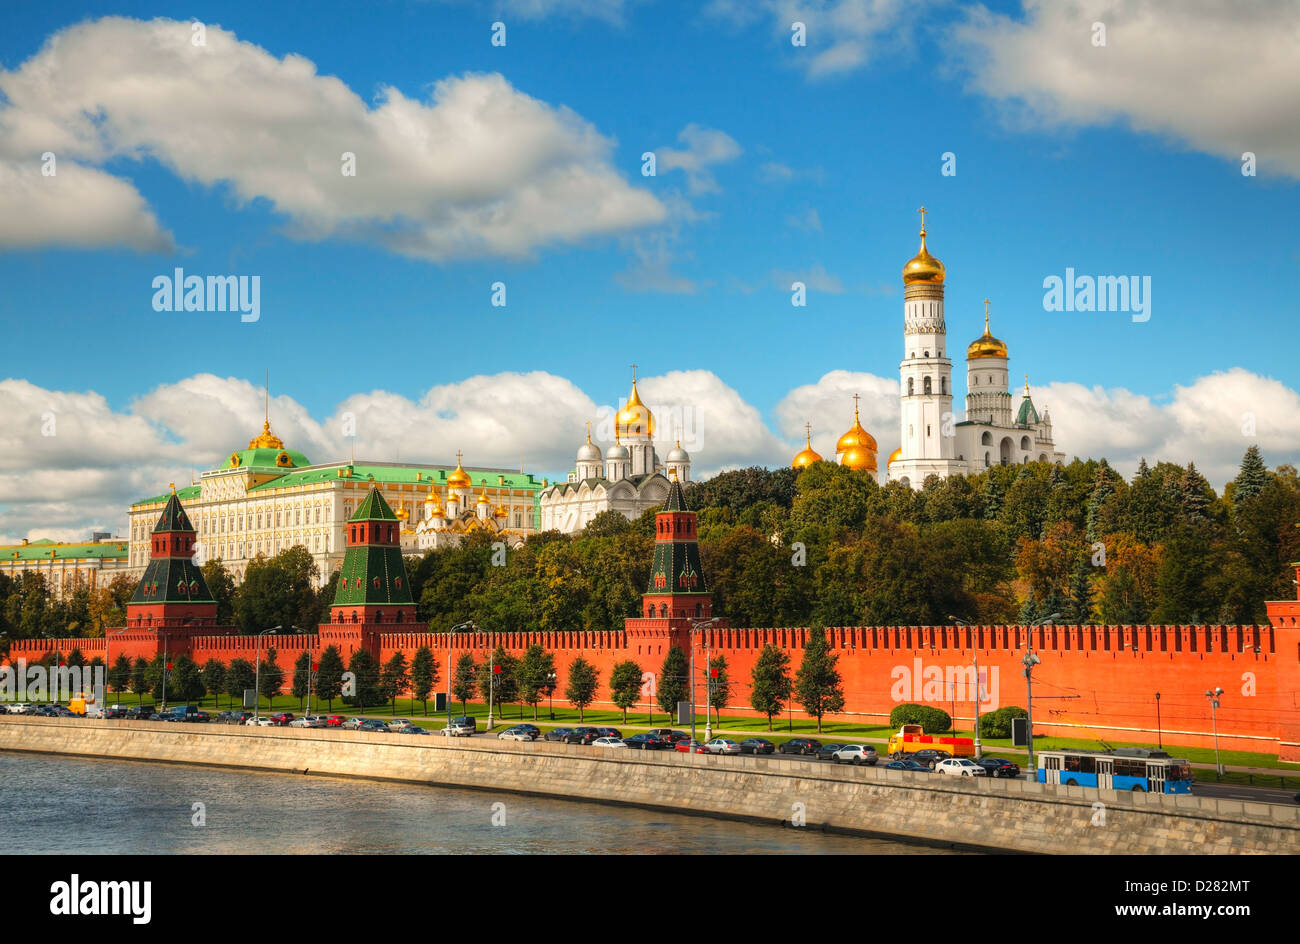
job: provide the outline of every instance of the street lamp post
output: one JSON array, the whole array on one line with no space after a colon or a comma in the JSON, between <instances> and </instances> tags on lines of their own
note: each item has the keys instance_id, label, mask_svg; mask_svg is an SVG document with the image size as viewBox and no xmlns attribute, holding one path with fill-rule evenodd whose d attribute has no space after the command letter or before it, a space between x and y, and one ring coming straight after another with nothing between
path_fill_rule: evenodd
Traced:
<instances>
[{"instance_id":1,"label":"street lamp post","mask_svg":"<svg viewBox=\"0 0 1300 944\"><path fill-rule=\"evenodd\" d=\"M975 675L974 739L975 759L980 759L982 755L979 724L982 699L978 666L978 651L975 645L975 640L972 638L973 663ZM971 626L970 622L949 614L948 618L956 625L967 627Z\"/></svg>"},{"instance_id":2,"label":"street lamp post","mask_svg":"<svg viewBox=\"0 0 1300 944\"><path fill-rule=\"evenodd\" d=\"M1162 730L1160 712L1160 705L1161 693L1157 691L1155 694L1157 717L1158 743L1158 748L1162 748Z\"/></svg>"},{"instance_id":3,"label":"street lamp post","mask_svg":"<svg viewBox=\"0 0 1300 944\"><path fill-rule=\"evenodd\" d=\"M254 726L258 726L258 720L260 717L260 655L262 636L279 631L282 627L279 626L264 630L259 633L255 651L255 703Z\"/></svg>"},{"instance_id":4,"label":"street lamp post","mask_svg":"<svg viewBox=\"0 0 1300 944\"><path fill-rule=\"evenodd\" d=\"M1041 664L1041 660L1032 649L1032 628L1045 625L1050 625L1062 615L1058 612L1030 623L1030 629L1027 635L1027 651L1022 660L1027 686L1027 739L1028 761L1030 775L1036 780L1037 774L1033 751L1032 692L1032 670L1035 665Z\"/></svg>"},{"instance_id":5,"label":"street lamp post","mask_svg":"<svg viewBox=\"0 0 1300 944\"><path fill-rule=\"evenodd\" d=\"M450 728L452 716L451 700L452 692L452 674L451 657L453 634L463 631L472 631L476 629L475 624L470 620L453 625L447 634L447 663L446 667L447 673L447 723Z\"/></svg>"},{"instance_id":6,"label":"street lamp post","mask_svg":"<svg viewBox=\"0 0 1300 944\"><path fill-rule=\"evenodd\" d=\"M1217 732L1217 708L1220 707L1220 697L1225 691L1221 688L1217 687L1212 690L1207 690L1204 695L1209 699L1212 712L1212 719L1214 734L1216 761L1216 774L1221 777L1225 771L1220 761L1219 746Z\"/></svg>"},{"instance_id":7,"label":"street lamp post","mask_svg":"<svg viewBox=\"0 0 1300 944\"><path fill-rule=\"evenodd\" d=\"M717 622L718 618L712 618L707 620L691 620L689 674L689 700L691 715L691 738L695 741L696 731L696 705L695 696L696 682L694 662L695 652L695 637L703 628ZM706 719L706 741L710 739L710 721Z\"/></svg>"},{"instance_id":8,"label":"street lamp post","mask_svg":"<svg viewBox=\"0 0 1300 944\"><path fill-rule=\"evenodd\" d=\"M553 705L554 692L558 681L558 676L556 671L552 670L548 675L548 680L549 686L548 690L549 700L549 715L551 721L555 720Z\"/></svg>"}]
</instances>

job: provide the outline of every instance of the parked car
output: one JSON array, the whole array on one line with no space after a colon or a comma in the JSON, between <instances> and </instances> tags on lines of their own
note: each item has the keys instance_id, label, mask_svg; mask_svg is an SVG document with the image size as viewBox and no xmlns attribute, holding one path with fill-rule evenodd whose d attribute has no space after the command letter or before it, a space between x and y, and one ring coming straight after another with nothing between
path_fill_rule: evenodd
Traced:
<instances>
[{"instance_id":1,"label":"parked car","mask_svg":"<svg viewBox=\"0 0 1300 944\"><path fill-rule=\"evenodd\" d=\"M1018 765L1003 758L991 757L975 759L975 763L984 768L988 776L994 778L1019 778L1021 770Z\"/></svg>"},{"instance_id":2,"label":"parked car","mask_svg":"<svg viewBox=\"0 0 1300 944\"><path fill-rule=\"evenodd\" d=\"M392 719L386 723L387 727L390 731L396 732L405 727L414 724L410 719Z\"/></svg>"},{"instance_id":3,"label":"parked car","mask_svg":"<svg viewBox=\"0 0 1300 944\"><path fill-rule=\"evenodd\" d=\"M125 718L129 720L147 720L154 715L156 709L151 705L139 705L128 708L126 713Z\"/></svg>"},{"instance_id":4,"label":"parked car","mask_svg":"<svg viewBox=\"0 0 1300 944\"><path fill-rule=\"evenodd\" d=\"M687 738L687 740L675 742L674 748L676 751L686 753L708 753L703 744L699 740Z\"/></svg>"},{"instance_id":5,"label":"parked car","mask_svg":"<svg viewBox=\"0 0 1300 944\"><path fill-rule=\"evenodd\" d=\"M953 776L973 777L977 776L982 777L987 775L985 769L971 760L964 758L949 758L938 761L935 765L934 769L936 773Z\"/></svg>"},{"instance_id":6,"label":"parked car","mask_svg":"<svg viewBox=\"0 0 1300 944\"><path fill-rule=\"evenodd\" d=\"M530 741L534 740L533 734L517 726L508 728L498 734L498 739L502 740L525 741Z\"/></svg>"},{"instance_id":7,"label":"parked car","mask_svg":"<svg viewBox=\"0 0 1300 944\"><path fill-rule=\"evenodd\" d=\"M602 736L598 728L587 726L580 726L572 729L571 735L566 739L564 743L572 743L586 745L592 744L594 740Z\"/></svg>"},{"instance_id":8,"label":"parked car","mask_svg":"<svg viewBox=\"0 0 1300 944\"><path fill-rule=\"evenodd\" d=\"M835 763L851 763L859 765L868 765L875 766L878 761L878 755L874 747L866 745L844 745L832 755Z\"/></svg>"},{"instance_id":9,"label":"parked car","mask_svg":"<svg viewBox=\"0 0 1300 944\"><path fill-rule=\"evenodd\" d=\"M927 766L932 769L940 761L950 758L952 755L945 751L934 749L923 749L910 755L910 759Z\"/></svg>"},{"instance_id":10,"label":"parked car","mask_svg":"<svg viewBox=\"0 0 1300 944\"><path fill-rule=\"evenodd\" d=\"M267 727L276 725L269 716L257 716L250 717L243 723L247 726Z\"/></svg>"},{"instance_id":11,"label":"parked car","mask_svg":"<svg viewBox=\"0 0 1300 944\"><path fill-rule=\"evenodd\" d=\"M656 736L665 747L671 747L681 741L690 740L690 734L680 730L668 728L652 728L649 733Z\"/></svg>"},{"instance_id":12,"label":"parked car","mask_svg":"<svg viewBox=\"0 0 1300 944\"><path fill-rule=\"evenodd\" d=\"M352 717L345 720L340 726L341 728L349 730L354 730L358 729L365 719L358 717Z\"/></svg>"},{"instance_id":13,"label":"parked car","mask_svg":"<svg viewBox=\"0 0 1300 944\"><path fill-rule=\"evenodd\" d=\"M129 710L128 706L117 704L109 705L105 710L104 717L107 719L121 719L126 717Z\"/></svg>"},{"instance_id":14,"label":"parked car","mask_svg":"<svg viewBox=\"0 0 1300 944\"><path fill-rule=\"evenodd\" d=\"M25 715L33 713L33 706L26 703L18 703L8 706L8 713L18 715Z\"/></svg>"},{"instance_id":15,"label":"parked car","mask_svg":"<svg viewBox=\"0 0 1300 944\"><path fill-rule=\"evenodd\" d=\"M341 715L328 715L326 722L327 727L341 727L345 724L346 720L345 716Z\"/></svg>"},{"instance_id":16,"label":"parked car","mask_svg":"<svg viewBox=\"0 0 1300 944\"><path fill-rule=\"evenodd\" d=\"M289 726L303 728L321 728L326 727L326 720L323 716L315 715L307 715L291 721Z\"/></svg>"},{"instance_id":17,"label":"parked car","mask_svg":"<svg viewBox=\"0 0 1300 944\"><path fill-rule=\"evenodd\" d=\"M566 727L561 727L548 730L544 736L544 740L550 742L557 742L568 743L568 738L571 734L573 729Z\"/></svg>"},{"instance_id":18,"label":"parked car","mask_svg":"<svg viewBox=\"0 0 1300 944\"><path fill-rule=\"evenodd\" d=\"M592 743L593 746L597 746L609 748L613 748L626 749L628 746L622 739L610 736L596 738Z\"/></svg>"},{"instance_id":19,"label":"parked car","mask_svg":"<svg viewBox=\"0 0 1300 944\"><path fill-rule=\"evenodd\" d=\"M383 722L373 719L367 719L362 721L356 730L361 731L375 733L388 733L389 729Z\"/></svg>"},{"instance_id":20,"label":"parked car","mask_svg":"<svg viewBox=\"0 0 1300 944\"><path fill-rule=\"evenodd\" d=\"M898 770L914 772L931 773L931 768L912 759L901 760L891 761L885 765L885 769L890 770Z\"/></svg>"},{"instance_id":21,"label":"parked car","mask_svg":"<svg viewBox=\"0 0 1300 944\"><path fill-rule=\"evenodd\" d=\"M166 708L159 716L159 720L170 722L195 722L199 720L200 711L196 706L183 705ZM202 713L206 719L206 713Z\"/></svg>"},{"instance_id":22,"label":"parked car","mask_svg":"<svg viewBox=\"0 0 1300 944\"><path fill-rule=\"evenodd\" d=\"M409 735L430 735L431 732L420 726L412 724L404 728L400 729L398 733Z\"/></svg>"},{"instance_id":23,"label":"parked car","mask_svg":"<svg viewBox=\"0 0 1300 944\"><path fill-rule=\"evenodd\" d=\"M804 755L817 754L822 746L820 741L812 738L797 737L782 743L777 749L778 753Z\"/></svg>"},{"instance_id":24,"label":"parked car","mask_svg":"<svg viewBox=\"0 0 1300 944\"><path fill-rule=\"evenodd\" d=\"M775 751L775 744L763 738L750 738L740 742L741 753L750 754L773 754Z\"/></svg>"},{"instance_id":25,"label":"parked car","mask_svg":"<svg viewBox=\"0 0 1300 944\"><path fill-rule=\"evenodd\" d=\"M639 733L628 737L623 741L628 748L645 750L658 749L663 748L663 743L659 737L652 733Z\"/></svg>"},{"instance_id":26,"label":"parked car","mask_svg":"<svg viewBox=\"0 0 1300 944\"><path fill-rule=\"evenodd\" d=\"M600 737L607 737L622 740L622 735L618 729L611 727L604 727L598 726L596 729Z\"/></svg>"},{"instance_id":27,"label":"parked car","mask_svg":"<svg viewBox=\"0 0 1300 944\"><path fill-rule=\"evenodd\" d=\"M240 725L245 723L248 719L252 717L252 712L244 710L228 710L219 713L214 719L214 723Z\"/></svg>"},{"instance_id":28,"label":"parked car","mask_svg":"<svg viewBox=\"0 0 1300 944\"><path fill-rule=\"evenodd\" d=\"M294 720L295 716L292 712L278 712L270 716L273 724L277 726L287 726Z\"/></svg>"},{"instance_id":29,"label":"parked car","mask_svg":"<svg viewBox=\"0 0 1300 944\"><path fill-rule=\"evenodd\" d=\"M729 739L723 738L715 738L705 744L705 752L712 754L741 754L741 747L739 743Z\"/></svg>"},{"instance_id":30,"label":"parked car","mask_svg":"<svg viewBox=\"0 0 1300 944\"><path fill-rule=\"evenodd\" d=\"M837 744L825 744L817 751L817 758L824 760L833 760L835 752L841 749L845 745Z\"/></svg>"},{"instance_id":31,"label":"parked car","mask_svg":"<svg viewBox=\"0 0 1300 944\"><path fill-rule=\"evenodd\" d=\"M451 737L466 736L471 736L475 734L477 729L477 723L475 718L466 716L461 716L452 718L449 724L442 729L442 735Z\"/></svg>"}]
</instances>

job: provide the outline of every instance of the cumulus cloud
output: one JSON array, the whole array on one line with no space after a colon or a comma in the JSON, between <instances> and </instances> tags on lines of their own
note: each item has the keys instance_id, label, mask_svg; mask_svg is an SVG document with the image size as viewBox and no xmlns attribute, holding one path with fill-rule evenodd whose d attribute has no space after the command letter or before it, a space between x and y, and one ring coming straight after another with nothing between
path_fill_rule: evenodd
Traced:
<instances>
[{"instance_id":1,"label":"cumulus cloud","mask_svg":"<svg viewBox=\"0 0 1300 944\"><path fill-rule=\"evenodd\" d=\"M881 377L870 373L835 370L825 374L817 382L792 389L774 408L780 432L788 442L797 444L795 451L802 447L806 423L811 424L813 448L826 459L833 461L836 441L852 426L855 393L860 397L858 402L860 422L877 441L880 468L883 473L886 458L900 443L899 381L895 378Z\"/></svg>"},{"instance_id":2,"label":"cumulus cloud","mask_svg":"<svg viewBox=\"0 0 1300 944\"><path fill-rule=\"evenodd\" d=\"M731 136L719 130L707 128L691 123L678 134L678 141L687 146L681 149L664 146L656 149L656 170L663 173L681 169L686 175L688 191L693 195L719 192L719 188L710 168L714 165L732 161L742 153L741 147Z\"/></svg>"},{"instance_id":3,"label":"cumulus cloud","mask_svg":"<svg viewBox=\"0 0 1300 944\"><path fill-rule=\"evenodd\" d=\"M889 44L895 46L907 42L909 18L915 18L922 3L917 0L906 4L903 0L712 0L705 9L708 15L740 27L766 22L775 41L790 49L790 56L811 80L838 77L857 70L869 62L888 37ZM805 24L806 47L791 47L792 25L797 22Z\"/></svg>"},{"instance_id":4,"label":"cumulus cloud","mask_svg":"<svg viewBox=\"0 0 1300 944\"><path fill-rule=\"evenodd\" d=\"M377 243L399 253L430 260L483 256L525 257L541 247L629 231L662 221L667 211L652 194L629 185L611 165L612 142L570 109L548 105L515 89L499 74L469 74L436 81L428 101L411 99L395 88L382 87L372 107L337 78L318 74L315 63L292 53L280 59L214 24L206 28L205 45L193 45L190 23L110 17L62 29L15 71L0 71L0 159L8 163L7 178L48 150L75 174L72 183L43 191L38 180L8 196L6 208L24 220L23 235L11 233L3 245L61 245L69 240L64 217L80 212L80 204L66 204L79 181L111 223L97 227L101 241L115 233L119 244L163 248L163 236L134 188L120 179L76 170L115 159L156 160L185 180L209 186L225 185L241 204L264 198L287 220L287 230L300 239L346 238ZM342 174L344 152L355 155L355 177ZM62 208L45 222L51 200Z\"/></svg>"},{"instance_id":5,"label":"cumulus cloud","mask_svg":"<svg viewBox=\"0 0 1300 944\"><path fill-rule=\"evenodd\" d=\"M1081 0L1067 4L1046 0L1023 0L1023 17L1007 16L977 6L954 35L956 56L970 72L972 89L1012 105L1011 115L1020 122L1089 124L1124 120L1136 130L1169 136L1205 153L1240 161L1243 151L1255 152L1262 168L1272 166L1293 177L1300 176L1300 124L1296 120L1296 102L1300 100L1300 71L1296 67L1296 45L1300 32L1300 6L1291 3L1251 2L1224 4L1203 0ZM1093 46L1093 22L1106 25L1106 46Z\"/></svg>"}]
</instances>

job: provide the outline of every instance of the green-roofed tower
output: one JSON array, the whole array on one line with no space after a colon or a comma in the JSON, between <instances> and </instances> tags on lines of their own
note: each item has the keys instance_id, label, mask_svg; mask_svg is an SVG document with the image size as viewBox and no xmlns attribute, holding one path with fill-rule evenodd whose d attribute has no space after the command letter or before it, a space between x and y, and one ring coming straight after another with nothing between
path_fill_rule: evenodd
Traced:
<instances>
[{"instance_id":1,"label":"green-roofed tower","mask_svg":"<svg viewBox=\"0 0 1300 944\"><path fill-rule=\"evenodd\" d=\"M346 549L335 597L329 616L332 623L357 623L410 624L415 622L416 614L400 546L402 524L377 488L371 487L345 525Z\"/></svg>"},{"instance_id":2,"label":"green-roofed tower","mask_svg":"<svg viewBox=\"0 0 1300 944\"><path fill-rule=\"evenodd\" d=\"M656 516L656 539L648 589L643 596L642 611L647 619L711 619L712 595L708 588L701 564L697 540L697 515L689 510L681 483L672 474L669 494L662 509Z\"/></svg>"},{"instance_id":3,"label":"green-roofed tower","mask_svg":"<svg viewBox=\"0 0 1300 944\"><path fill-rule=\"evenodd\" d=\"M151 557L127 607L127 626L133 628L183 627L196 630L215 627L218 607L199 568L193 560L196 542L196 532L177 495L172 491L151 534Z\"/></svg>"}]
</instances>

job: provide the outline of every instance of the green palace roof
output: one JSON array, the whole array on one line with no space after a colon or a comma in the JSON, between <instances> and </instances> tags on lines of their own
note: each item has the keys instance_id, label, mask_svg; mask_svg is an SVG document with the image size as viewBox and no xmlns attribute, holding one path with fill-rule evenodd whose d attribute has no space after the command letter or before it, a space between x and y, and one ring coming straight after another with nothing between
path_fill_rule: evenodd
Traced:
<instances>
[{"instance_id":1,"label":"green palace roof","mask_svg":"<svg viewBox=\"0 0 1300 944\"><path fill-rule=\"evenodd\" d=\"M42 539L23 545L0 546L0 562L17 560L22 561L39 561L80 559L125 560L128 556L128 544L115 542L71 544L53 542L47 539Z\"/></svg>"},{"instance_id":2,"label":"green palace roof","mask_svg":"<svg viewBox=\"0 0 1300 944\"><path fill-rule=\"evenodd\" d=\"M200 498L201 486L193 485L177 489L175 493L179 500L183 502ZM160 495L140 500L133 503L132 507L144 505L166 503L170 498L172 493L168 492Z\"/></svg>"}]
</instances>

